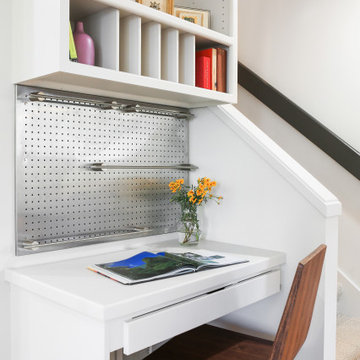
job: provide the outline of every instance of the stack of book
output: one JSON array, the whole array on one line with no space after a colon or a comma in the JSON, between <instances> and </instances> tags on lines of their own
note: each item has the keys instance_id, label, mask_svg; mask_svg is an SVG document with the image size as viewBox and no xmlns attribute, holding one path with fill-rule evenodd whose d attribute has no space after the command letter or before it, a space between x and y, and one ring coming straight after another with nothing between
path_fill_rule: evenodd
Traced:
<instances>
[{"instance_id":1,"label":"stack of book","mask_svg":"<svg viewBox=\"0 0 360 360\"><path fill-rule=\"evenodd\" d=\"M226 92L226 50L222 48L207 48L209 49L200 50L196 52L196 86L208 89L222 92Z\"/></svg>"}]
</instances>

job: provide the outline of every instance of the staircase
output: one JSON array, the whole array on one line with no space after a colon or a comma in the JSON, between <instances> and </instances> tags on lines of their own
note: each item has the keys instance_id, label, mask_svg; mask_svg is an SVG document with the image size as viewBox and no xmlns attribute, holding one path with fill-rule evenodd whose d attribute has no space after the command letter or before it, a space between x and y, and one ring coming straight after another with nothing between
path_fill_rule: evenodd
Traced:
<instances>
[{"instance_id":1,"label":"staircase","mask_svg":"<svg viewBox=\"0 0 360 360\"><path fill-rule=\"evenodd\" d=\"M338 292L337 296L338 302L337 331L337 343L336 345L337 349L336 360L360 360L360 301L360 294L359 287L340 269L338 269Z\"/></svg>"},{"instance_id":2,"label":"staircase","mask_svg":"<svg viewBox=\"0 0 360 360\"><path fill-rule=\"evenodd\" d=\"M360 318L349 317L344 315L339 314L337 318L337 340L336 345L337 349L336 360L360 360Z\"/></svg>"},{"instance_id":3,"label":"staircase","mask_svg":"<svg viewBox=\"0 0 360 360\"><path fill-rule=\"evenodd\" d=\"M244 65L239 62L238 67L238 84L276 114L297 130L337 162L356 178L360 181L360 157L358 152L352 148L314 118ZM358 278L356 283L348 275L338 268L338 305L337 310L338 314L337 329L337 360L360 360L360 286ZM265 107L261 108L258 103L254 102L250 97L237 105L240 110L266 133L282 146L286 151L293 150L294 158L303 164L307 164L311 170L311 165L300 156L297 148L289 146L291 136L298 147L302 140L292 133L281 127L274 121L262 122L265 116ZM358 188L354 185L348 193L351 197ZM308 146L304 153L316 155ZM344 181L348 181L348 174L344 172L343 177ZM321 180L320 172L316 173ZM353 231L354 228L350 228L346 231ZM338 179L339 185L343 183ZM275 135L281 132L281 136ZM331 185L335 187L335 181ZM355 261L353 267L357 266Z\"/></svg>"}]
</instances>

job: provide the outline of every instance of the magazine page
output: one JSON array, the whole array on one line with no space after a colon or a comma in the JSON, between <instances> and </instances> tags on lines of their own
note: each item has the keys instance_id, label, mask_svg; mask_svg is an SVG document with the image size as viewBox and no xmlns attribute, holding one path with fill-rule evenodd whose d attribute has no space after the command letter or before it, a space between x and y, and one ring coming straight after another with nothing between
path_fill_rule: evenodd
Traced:
<instances>
[{"instance_id":1,"label":"magazine page","mask_svg":"<svg viewBox=\"0 0 360 360\"><path fill-rule=\"evenodd\" d=\"M179 257L191 260L197 263L197 270L201 269L217 267L221 267L230 265L244 263L249 261L241 256L242 255L237 256L232 254L228 254L206 250L195 250L192 252L174 253L170 253Z\"/></svg>"},{"instance_id":2,"label":"magazine page","mask_svg":"<svg viewBox=\"0 0 360 360\"><path fill-rule=\"evenodd\" d=\"M90 266L89 269L100 273L113 279L121 282L127 284L143 282L165 277L169 277L181 274L195 271L197 263L190 259L179 257L163 252L154 253L150 252L143 252L126 259L103 264L97 264L94 266Z\"/></svg>"}]
</instances>

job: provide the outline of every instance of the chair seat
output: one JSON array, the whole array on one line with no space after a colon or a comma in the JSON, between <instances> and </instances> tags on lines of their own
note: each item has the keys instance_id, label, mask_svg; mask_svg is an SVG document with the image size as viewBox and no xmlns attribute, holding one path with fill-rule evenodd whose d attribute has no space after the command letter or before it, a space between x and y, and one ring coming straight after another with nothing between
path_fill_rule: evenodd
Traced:
<instances>
[{"instance_id":1,"label":"chair seat","mask_svg":"<svg viewBox=\"0 0 360 360\"><path fill-rule=\"evenodd\" d=\"M147 357L146 360L233 360L268 360L271 354L273 342L207 325L203 325L173 338L160 348Z\"/></svg>"}]
</instances>

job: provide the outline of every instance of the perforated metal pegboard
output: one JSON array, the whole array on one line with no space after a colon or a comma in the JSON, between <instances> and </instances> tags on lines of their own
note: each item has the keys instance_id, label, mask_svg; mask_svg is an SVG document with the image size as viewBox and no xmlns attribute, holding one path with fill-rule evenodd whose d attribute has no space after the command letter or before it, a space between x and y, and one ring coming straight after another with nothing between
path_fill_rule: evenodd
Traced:
<instances>
[{"instance_id":1,"label":"perforated metal pegboard","mask_svg":"<svg viewBox=\"0 0 360 360\"><path fill-rule=\"evenodd\" d=\"M121 233L134 233L133 228L146 228L153 233L162 233L175 230L179 215L179 207L174 203L170 203L170 193L167 185L172 179L183 178L187 181L187 172L178 170L109 170L101 172L89 170L86 166L92 163L100 163L116 165L158 165L181 164L188 162L188 126L186 120L156 115L132 114L125 114L115 110L104 110L78 105L45 103L41 102L23 101L24 93L30 90L26 87L18 87L18 98L16 106L17 130L17 236L18 254L27 254L23 250L24 242L39 242L39 244L60 243L75 239L89 239L100 236ZM56 250L58 247L49 246L47 250Z\"/></svg>"}]
</instances>

